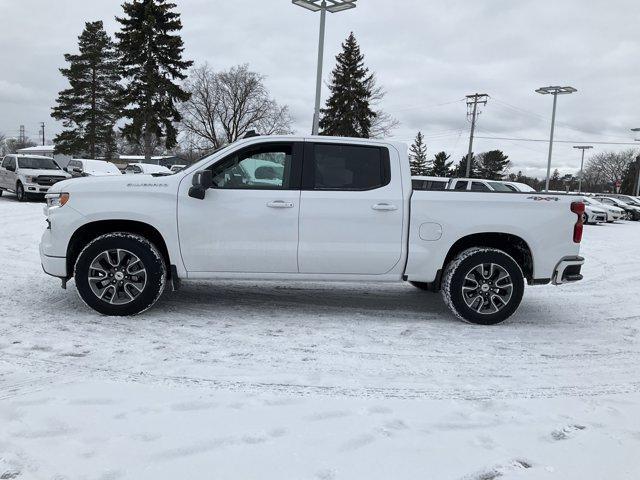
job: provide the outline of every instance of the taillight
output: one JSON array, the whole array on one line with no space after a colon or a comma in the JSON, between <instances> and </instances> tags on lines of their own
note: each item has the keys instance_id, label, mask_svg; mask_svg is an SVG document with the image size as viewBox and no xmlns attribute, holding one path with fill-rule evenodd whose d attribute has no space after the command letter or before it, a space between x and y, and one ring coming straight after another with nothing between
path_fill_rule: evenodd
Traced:
<instances>
[{"instance_id":1,"label":"taillight","mask_svg":"<svg viewBox=\"0 0 640 480\"><path fill-rule=\"evenodd\" d=\"M578 219L575 225L574 224L573 239L574 243L580 243L582 238L583 232L583 215L585 211L585 204L582 202L571 202L571 211L577 215Z\"/></svg>"}]
</instances>

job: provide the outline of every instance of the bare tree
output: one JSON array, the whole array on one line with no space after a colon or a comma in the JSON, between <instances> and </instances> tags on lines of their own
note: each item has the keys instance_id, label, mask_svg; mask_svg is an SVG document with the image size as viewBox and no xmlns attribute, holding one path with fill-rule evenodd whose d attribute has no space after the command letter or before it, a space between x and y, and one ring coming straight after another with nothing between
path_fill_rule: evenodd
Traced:
<instances>
[{"instance_id":1,"label":"bare tree","mask_svg":"<svg viewBox=\"0 0 640 480\"><path fill-rule=\"evenodd\" d=\"M264 76L249 70L248 65L236 66L227 71L214 72L209 65L205 64L193 69L185 85L186 90L191 93L190 99L182 104L182 127L189 140L191 147L203 149L214 149L237 140L253 129L262 134L284 134L291 133L291 118L287 106L281 106L271 97L264 83Z\"/></svg>"},{"instance_id":2,"label":"bare tree","mask_svg":"<svg viewBox=\"0 0 640 480\"><path fill-rule=\"evenodd\" d=\"M0 132L0 157L2 157L7 154L6 149L6 135Z\"/></svg>"},{"instance_id":3,"label":"bare tree","mask_svg":"<svg viewBox=\"0 0 640 480\"><path fill-rule=\"evenodd\" d=\"M583 173L583 181L587 186L588 189L595 190L610 186L623 179L630 163L634 161L638 152L633 149L629 149L619 152L602 152L594 155L589 158Z\"/></svg>"},{"instance_id":4,"label":"bare tree","mask_svg":"<svg viewBox=\"0 0 640 480\"><path fill-rule=\"evenodd\" d=\"M373 88L370 101L373 108L376 108L375 112L375 116L372 121L370 132L371 138L383 138L389 136L392 131L400 125L399 121L391 115L379 108L377 108L386 94L386 91L381 87L376 85L375 75L372 75L371 80Z\"/></svg>"}]
</instances>

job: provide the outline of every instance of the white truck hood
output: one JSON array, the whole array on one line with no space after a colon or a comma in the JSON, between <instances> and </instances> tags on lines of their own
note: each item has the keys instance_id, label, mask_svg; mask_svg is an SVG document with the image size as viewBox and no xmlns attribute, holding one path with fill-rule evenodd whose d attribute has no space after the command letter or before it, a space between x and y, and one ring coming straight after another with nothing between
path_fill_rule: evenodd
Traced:
<instances>
[{"instance_id":1,"label":"white truck hood","mask_svg":"<svg viewBox=\"0 0 640 480\"><path fill-rule=\"evenodd\" d=\"M77 192L81 193L85 192L90 193L94 192L119 194L124 192L143 191L154 191L172 189L176 189L182 175L164 175L156 176L148 174L138 174L136 175L116 175L94 176L73 178L56 183L49 189L49 193L59 193L63 192L70 193Z\"/></svg>"},{"instance_id":2,"label":"white truck hood","mask_svg":"<svg viewBox=\"0 0 640 480\"><path fill-rule=\"evenodd\" d=\"M20 168L20 173L24 175L31 176L57 176L62 177L71 178L71 175L66 172L62 170L40 169L36 169Z\"/></svg>"}]
</instances>

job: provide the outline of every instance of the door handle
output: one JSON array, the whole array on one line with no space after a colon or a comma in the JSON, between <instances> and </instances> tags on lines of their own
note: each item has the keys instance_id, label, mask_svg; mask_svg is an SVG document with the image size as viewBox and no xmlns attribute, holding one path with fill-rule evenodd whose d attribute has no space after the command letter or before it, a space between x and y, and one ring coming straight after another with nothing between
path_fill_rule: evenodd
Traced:
<instances>
[{"instance_id":1,"label":"door handle","mask_svg":"<svg viewBox=\"0 0 640 480\"><path fill-rule=\"evenodd\" d=\"M271 208L293 208L294 204L291 202L287 202L279 200L277 201L273 201L267 202L267 206Z\"/></svg>"},{"instance_id":2,"label":"door handle","mask_svg":"<svg viewBox=\"0 0 640 480\"><path fill-rule=\"evenodd\" d=\"M397 210L398 207L392 204L384 203L379 203L372 206L373 211L374 210L383 211L393 211Z\"/></svg>"}]
</instances>

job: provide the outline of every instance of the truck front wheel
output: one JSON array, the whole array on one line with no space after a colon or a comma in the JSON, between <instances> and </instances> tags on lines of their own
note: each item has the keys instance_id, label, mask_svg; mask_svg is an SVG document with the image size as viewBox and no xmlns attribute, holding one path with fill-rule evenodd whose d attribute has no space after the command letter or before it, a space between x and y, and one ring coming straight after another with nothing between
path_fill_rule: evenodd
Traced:
<instances>
[{"instance_id":1,"label":"truck front wheel","mask_svg":"<svg viewBox=\"0 0 640 480\"><path fill-rule=\"evenodd\" d=\"M460 253L446 267L442 282L442 294L445 302L456 316L469 323L485 325L492 325L500 323L510 317L517 309L521 301L524 291L524 277L521 269L512 257L503 251L492 248L477 247L468 249Z\"/></svg>"},{"instance_id":2,"label":"truck front wheel","mask_svg":"<svg viewBox=\"0 0 640 480\"><path fill-rule=\"evenodd\" d=\"M80 297L87 305L102 314L113 316L124 316L138 314L151 307L159 298L165 287L167 274L165 262L161 254L155 246L145 238L139 235L123 232L102 235L89 243L80 253L74 267L75 284Z\"/></svg>"}]
</instances>

